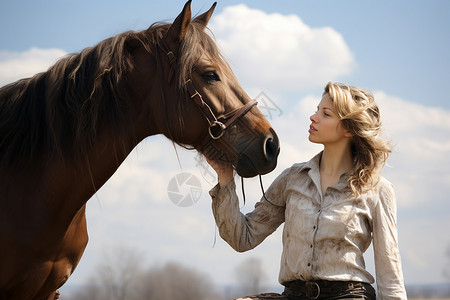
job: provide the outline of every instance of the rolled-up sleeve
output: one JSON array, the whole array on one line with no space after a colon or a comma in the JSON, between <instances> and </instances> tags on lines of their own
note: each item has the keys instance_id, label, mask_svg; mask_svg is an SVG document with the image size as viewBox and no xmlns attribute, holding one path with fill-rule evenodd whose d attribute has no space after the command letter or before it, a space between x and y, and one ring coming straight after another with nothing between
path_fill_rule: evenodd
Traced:
<instances>
[{"instance_id":1,"label":"rolled-up sleeve","mask_svg":"<svg viewBox=\"0 0 450 300\"><path fill-rule=\"evenodd\" d=\"M374 210L373 217L373 239L378 295L379 299L407 299L404 283L400 254L398 244L397 219L396 199L392 184L385 179L379 185L379 198Z\"/></svg>"},{"instance_id":2,"label":"rolled-up sleeve","mask_svg":"<svg viewBox=\"0 0 450 300\"><path fill-rule=\"evenodd\" d=\"M231 247L237 251L242 252L252 249L262 242L266 237L272 233L284 222L285 212L285 205L280 203L280 199L275 203L262 197L260 201L255 204L255 209L251 212L245 215L240 212L239 204L239 200L235 190L236 186L233 180L229 184L221 188L217 184L210 192L212 199L212 208L214 217L219 230L220 235ZM281 183L279 177L269 188L266 194L274 195L273 191ZM282 195L276 195L278 197Z\"/></svg>"}]
</instances>

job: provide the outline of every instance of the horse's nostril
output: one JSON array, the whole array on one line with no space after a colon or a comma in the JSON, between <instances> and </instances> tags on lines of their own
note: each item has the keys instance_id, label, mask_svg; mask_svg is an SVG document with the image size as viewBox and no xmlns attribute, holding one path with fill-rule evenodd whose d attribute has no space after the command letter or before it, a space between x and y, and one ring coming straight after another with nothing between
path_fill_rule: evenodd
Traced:
<instances>
[{"instance_id":1,"label":"horse's nostril","mask_svg":"<svg viewBox=\"0 0 450 300\"><path fill-rule=\"evenodd\" d=\"M264 154L265 158L269 161L272 161L277 158L279 152L279 148L278 139L271 136L268 136L265 141L264 146Z\"/></svg>"}]
</instances>

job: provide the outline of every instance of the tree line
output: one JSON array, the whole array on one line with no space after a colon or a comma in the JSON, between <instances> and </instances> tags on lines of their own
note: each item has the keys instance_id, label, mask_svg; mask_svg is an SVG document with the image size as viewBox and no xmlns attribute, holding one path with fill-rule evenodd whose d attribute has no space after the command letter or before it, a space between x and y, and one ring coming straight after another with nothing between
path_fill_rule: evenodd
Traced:
<instances>
[{"instance_id":1,"label":"tree line","mask_svg":"<svg viewBox=\"0 0 450 300\"><path fill-rule=\"evenodd\" d=\"M73 300L151 300L221 300L233 298L240 296L255 294L262 292L262 286L265 275L262 269L262 262L256 258L251 258L236 266L236 287L226 289L216 287L207 275L176 262L170 262L160 265L143 268L143 255L132 249L122 247L113 249L110 253L105 253L102 262L92 269L91 274L87 279L85 284L70 295L61 295L62 299Z\"/></svg>"}]
</instances>

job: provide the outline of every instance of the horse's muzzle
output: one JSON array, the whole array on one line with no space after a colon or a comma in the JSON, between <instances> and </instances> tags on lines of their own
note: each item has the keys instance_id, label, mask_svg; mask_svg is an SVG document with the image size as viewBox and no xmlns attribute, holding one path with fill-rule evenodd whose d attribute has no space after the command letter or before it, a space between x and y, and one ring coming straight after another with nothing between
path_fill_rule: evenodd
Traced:
<instances>
[{"instance_id":1,"label":"horse's muzzle","mask_svg":"<svg viewBox=\"0 0 450 300\"><path fill-rule=\"evenodd\" d=\"M242 176L247 178L266 174L274 170L277 164L277 159L280 152L280 148L279 141L278 137L272 127L270 130L270 134L266 135L264 139L262 144L258 147L253 147L253 151L245 151L239 154L238 160L235 166L238 175Z\"/></svg>"}]
</instances>

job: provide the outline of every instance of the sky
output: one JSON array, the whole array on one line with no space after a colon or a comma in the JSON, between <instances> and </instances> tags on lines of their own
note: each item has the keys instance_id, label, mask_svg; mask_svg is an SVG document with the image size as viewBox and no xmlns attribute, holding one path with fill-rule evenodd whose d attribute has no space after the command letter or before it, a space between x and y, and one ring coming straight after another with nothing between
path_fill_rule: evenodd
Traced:
<instances>
[{"instance_id":1,"label":"sky","mask_svg":"<svg viewBox=\"0 0 450 300\"><path fill-rule=\"evenodd\" d=\"M443 275L445 269L450 269L450 258L445 255L450 243L450 200L450 101L447 89L450 78L450 2L446 1L236 1L219 1L208 26L237 78L250 96L259 99L260 107L280 137L281 151L277 168L262 178L266 189L277 175L294 163L308 160L322 149L307 141L309 118L320 100L323 88L328 81L338 81L366 88L372 91L380 108L386 136L392 139L394 148L382 175L392 182L397 195L399 242L406 284L439 283L450 281ZM155 136L146 139L136 148L113 176L88 203L87 214L90 240L80 264L65 287L83 285L108 252L123 247L140 251L147 266L173 261L195 268L221 286L235 284L235 271L238 265L250 258L261 259L266 278L266 285L276 286L281 254L281 227L254 250L244 253L236 253L219 236L212 216L208 191L216 182L211 169L197 154L174 146L165 137ZM1 2L0 10L0 86L45 70L59 58L68 53L78 52L120 32L145 29L156 21L172 21L182 9L184 1L77 1L18 1ZM185 206L173 202L173 180L183 171L198 180L200 186L193 205ZM247 203L241 203L243 213L251 211L261 195L258 179L247 179L245 185ZM191 7L194 14L202 13L212 5L212 1L194 0ZM366 255L367 267L373 273L373 254L370 249ZM189 195L188 186L182 186L178 194Z\"/></svg>"}]
</instances>

